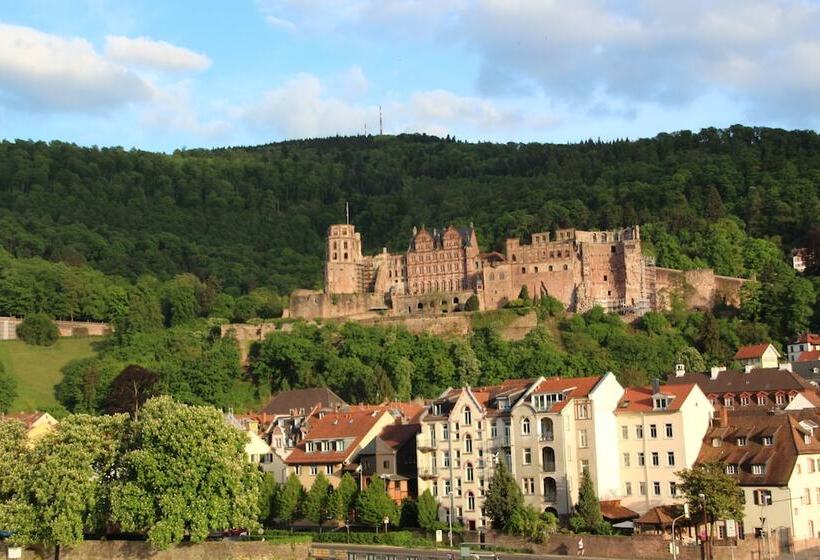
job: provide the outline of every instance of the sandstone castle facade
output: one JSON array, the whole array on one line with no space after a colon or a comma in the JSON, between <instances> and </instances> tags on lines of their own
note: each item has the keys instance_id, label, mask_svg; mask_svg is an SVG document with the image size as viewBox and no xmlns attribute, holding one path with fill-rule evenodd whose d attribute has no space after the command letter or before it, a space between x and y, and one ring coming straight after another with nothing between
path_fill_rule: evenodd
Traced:
<instances>
[{"instance_id":1,"label":"sandstone castle facade","mask_svg":"<svg viewBox=\"0 0 820 560\"><path fill-rule=\"evenodd\" d=\"M743 280L716 276L709 270L683 272L655 267L653 259L642 254L639 225L613 231L583 231L572 229L533 233L529 243L507 238L503 252L481 253L474 227L414 230L407 252L400 254L383 251L373 256L363 256L361 235L352 224L334 224L328 230L323 291L298 290L291 295L289 316L306 318L363 318L377 314L400 316L460 312L469 298L476 295L481 310L501 308L518 296L525 285L530 297L553 296L571 311L583 312L597 305L608 311L636 315L667 306L672 293L678 291L691 307L710 307L718 298L737 304L737 291Z\"/></svg>"}]
</instances>

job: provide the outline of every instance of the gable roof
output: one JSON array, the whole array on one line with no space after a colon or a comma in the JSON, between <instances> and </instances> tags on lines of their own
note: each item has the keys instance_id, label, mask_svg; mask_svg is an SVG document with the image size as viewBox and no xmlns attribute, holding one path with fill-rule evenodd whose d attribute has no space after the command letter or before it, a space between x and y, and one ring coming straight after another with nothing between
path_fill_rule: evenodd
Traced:
<instances>
[{"instance_id":1,"label":"gable roof","mask_svg":"<svg viewBox=\"0 0 820 560\"><path fill-rule=\"evenodd\" d=\"M762 343L760 344L741 346L737 351L734 358L739 360L761 358L771 345L770 343Z\"/></svg>"},{"instance_id":2,"label":"gable roof","mask_svg":"<svg viewBox=\"0 0 820 560\"><path fill-rule=\"evenodd\" d=\"M571 399L587 397L597 385L602 380L604 376L593 376L573 378L563 378L559 376L545 378L533 389L532 394L564 393L564 400L554 403L550 409L551 412L557 412L562 410Z\"/></svg>"},{"instance_id":3,"label":"gable roof","mask_svg":"<svg viewBox=\"0 0 820 560\"><path fill-rule=\"evenodd\" d=\"M617 414L621 413L642 412L654 412L654 408L653 397L654 393L652 387L632 387L626 388L615 412ZM672 384L660 385L658 393L664 395L673 397L668 403L666 408L659 412L675 411L681 409L680 408L697 385L693 383L687 383L683 384Z\"/></svg>"},{"instance_id":4,"label":"gable roof","mask_svg":"<svg viewBox=\"0 0 820 560\"><path fill-rule=\"evenodd\" d=\"M733 475L741 485L760 486L782 486L787 485L799 454L820 453L820 430L816 429L807 444L804 440L805 429L799 423L807 420L820 424L820 417L816 410L771 414L760 412L728 415L728 424L724 426L716 425L709 429L704 438L697 462L721 462L737 465L737 474ZM765 464L764 474L759 475L752 474L751 469L752 464ZM773 437L773 443L769 446L763 445L763 437ZM745 445L738 445L737 437L746 438ZM714 437L720 440L720 445L716 447L711 444Z\"/></svg>"},{"instance_id":5,"label":"gable roof","mask_svg":"<svg viewBox=\"0 0 820 560\"><path fill-rule=\"evenodd\" d=\"M343 406L347 404L344 400L329 389L325 387L283 391L272 396L261 411L271 415L290 416L292 411L296 410L298 414L308 414L314 407L325 408L333 408L338 405Z\"/></svg>"},{"instance_id":6,"label":"gable roof","mask_svg":"<svg viewBox=\"0 0 820 560\"><path fill-rule=\"evenodd\" d=\"M6 414L4 418L12 418L18 420L24 424L27 430L29 430L41 419L45 417L51 418L54 420L48 413L42 412L34 412L32 413L20 413Z\"/></svg>"},{"instance_id":7,"label":"gable roof","mask_svg":"<svg viewBox=\"0 0 820 560\"><path fill-rule=\"evenodd\" d=\"M388 410L357 410L353 409L343 412L330 412L319 418L315 418L311 421L309 430L303 439L294 449L285 461L288 464L329 464L345 462L358 452L364 438L371 430L385 415L389 415ZM326 440L341 440L346 442L344 451L306 452L306 446L307 442Z\"/></svg>"},{"instance_id":8,"label":"gable roof","mask_svg":"<svg viewBox=\"0 0 820 560\"><path fill-rule=\"evenodd\" d=\"M706 395L715 394L748 392L752 393L760 391L768 392L797 390L801 392L816 393L816 389L799 375L786 369L774 368L755 368L748 372L733 370L725 370L720 372L714 380L709 373L688 372L678 376L673 373L667 376L666 385L696 383Z\"/></svg>"},{"instance_id":9,"label":"gable roof","mask_svg":"<svg viewBox=\"0 0 820 560\"><path fill-rule=\"evenodd\" d=\"M810 333L804 333L799 335L795 341L790 344L797 344L804 343L816 345L820 345L820 334Z\"/></svg>"},{"instance_id":10,"label":"gable roof","mask_svg":"<svg viewBox=\"0 0 820 560\"><path fill-rule=\"evenodd\" d=\"M820 350L814 350L810 351L805 351L800 353L795 361L801 363L805 362L816 361L820 360Z\"/></svg>"}]
</instances>

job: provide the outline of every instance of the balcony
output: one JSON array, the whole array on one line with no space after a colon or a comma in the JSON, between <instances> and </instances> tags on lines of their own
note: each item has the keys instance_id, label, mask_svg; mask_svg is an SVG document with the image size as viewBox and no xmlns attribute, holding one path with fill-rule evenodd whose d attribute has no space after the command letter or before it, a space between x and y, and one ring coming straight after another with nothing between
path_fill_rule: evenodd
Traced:
<instances>
[{"instance_id":1,"label":"balcony","mask_svg":"<svg viewBox=\"0 0 820 560\"><path fill-rule=\"evenodd\" d=\"M427 452L435 450L437 445L435 439L430 439L429 435L425 435L419 434L416 440L417 449L423 452Z\"/></svg>"},{"instance_id":2,"label":"balcony","mask_svg":"<svg viewBox=\"0 0 820 560\"><path fill-rule=\"evenodd\" d=\"M425 479L433 479L438 477L437 470L438 469L432 469L428 468L420 471L419 474L420 478Z\"/></svg>"},{"instance_id":3,"label":"balcony","mask_svg":"<svg viewBox=\"0 0 820 560\"><path fill-rule=\"evenodd\" d=\"M554 434L551 432L547 432L549 433L544 433L539 435L539 441L543 442L550 441L554 441Z\"/></svg>"}]
</instances>

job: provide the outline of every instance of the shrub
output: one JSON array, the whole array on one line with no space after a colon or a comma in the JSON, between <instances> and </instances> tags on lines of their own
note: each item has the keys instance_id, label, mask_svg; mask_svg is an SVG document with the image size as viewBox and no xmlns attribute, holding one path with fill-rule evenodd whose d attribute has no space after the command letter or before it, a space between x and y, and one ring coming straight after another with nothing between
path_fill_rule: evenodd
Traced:
<instances>
[{"instance_id":1,"label":"shrub","mask_svg":"<svg viewBox=\"0 0 820 560\"><path fill-rule=\"evenodd\" d=\"M474 294L469 297L465 303L464 307L465 311L479 311L479 301L476 295Z\"/></svg>"},{"instance_id":2,"label":"shrub","mask_svg":"<svg viewBox=\"0 0 820 560\"><path fill-rule=\"evenodd\" d=\"M49 346L54 344L59 338L59 331L56 325L50 317L44 313L35 313L26 317L17 327L17 336L29 344L43 346Z\"/></svg>"},{"instance_id":3,"label":"shrub","mask_svg":"<svg viewBox=\"0 0 820 560\"><path fill-rule=\"evenodd\" d=\"M326 532L314 536L314 542L347 543L373 545L384 545L408 548L434 548L435 544L432 540L418 535L410 531L394 531L386 533L352 532L349 535L345 532L340 531L336 532Z\"/></svg>"}]
</instances>

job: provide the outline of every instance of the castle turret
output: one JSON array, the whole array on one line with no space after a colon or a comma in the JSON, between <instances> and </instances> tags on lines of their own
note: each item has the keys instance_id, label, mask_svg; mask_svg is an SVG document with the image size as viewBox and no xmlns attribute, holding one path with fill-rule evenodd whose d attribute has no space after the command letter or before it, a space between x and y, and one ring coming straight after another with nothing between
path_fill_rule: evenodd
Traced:
<instances>
[{"instance_id":1,"label":"castle turret","mask_svg":"<svg viewBox=\"0 0 820 560\"><path fill-rule=\"evenodd\" d=\"M327 253L325 271L325 292L331 294L345 294L360 293L362 289L360 265L362 261L361 236L352 224L334 224L329 227L327 241Z\"/></svg>"}]
</instances>

